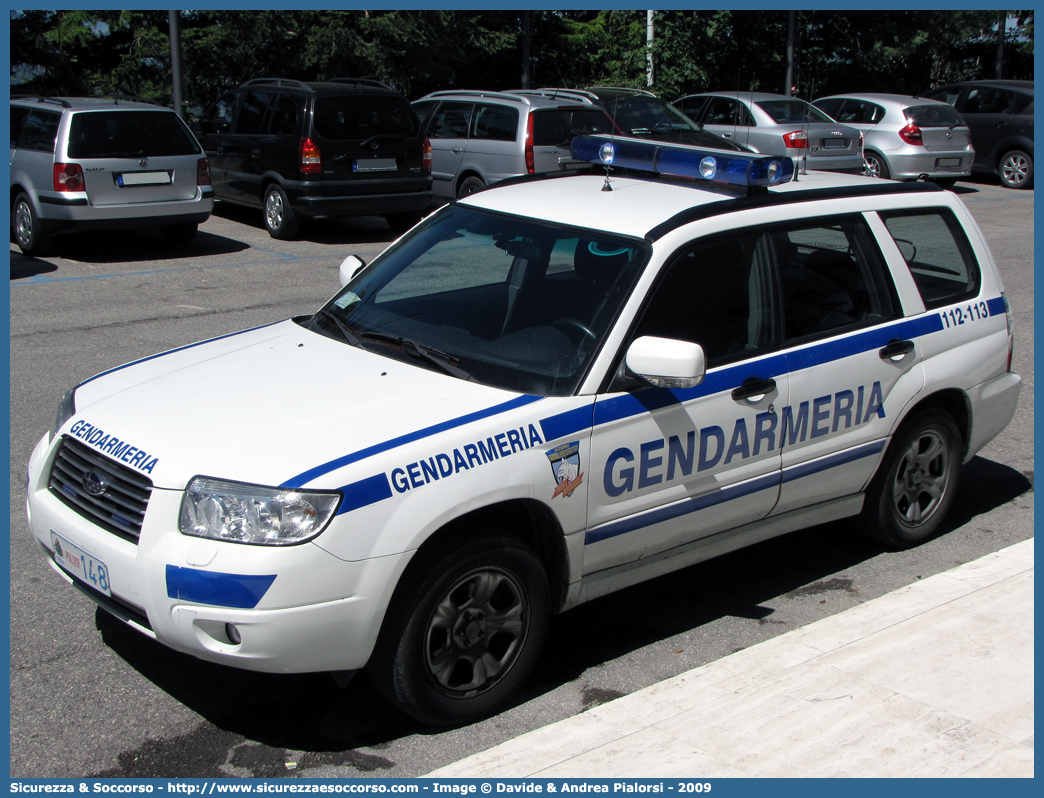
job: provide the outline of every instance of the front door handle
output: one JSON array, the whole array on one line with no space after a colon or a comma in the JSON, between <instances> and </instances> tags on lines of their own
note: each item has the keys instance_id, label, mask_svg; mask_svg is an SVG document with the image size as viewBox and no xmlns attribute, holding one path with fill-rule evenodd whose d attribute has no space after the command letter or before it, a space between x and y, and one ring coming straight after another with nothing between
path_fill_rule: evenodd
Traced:
<instances>
[{"instance_id":1,"label":"front door handle","mask_svg":"<svg viewBox=\"0 0 1044 798\"><path fill-rule=\"evenodd\" d=\"M770 391L775 390L776 386L775 380L756 377L748 377L741 385L732 391L732 399L739 401L744 400L758 402L767 395Z\"/></svg>"},{"instance_id":2,"label":"front door handle","mask_svg":"<svg viewBox=\"0 0 1044 798\"><path fill-rule=\"evenodd\" d=\"M891 360L897 362L902 359L908 354L914 351L915 345L911 340L892 339L887 345L879 350L879 355L882 360Z\"/></svg>"}]
</instances>

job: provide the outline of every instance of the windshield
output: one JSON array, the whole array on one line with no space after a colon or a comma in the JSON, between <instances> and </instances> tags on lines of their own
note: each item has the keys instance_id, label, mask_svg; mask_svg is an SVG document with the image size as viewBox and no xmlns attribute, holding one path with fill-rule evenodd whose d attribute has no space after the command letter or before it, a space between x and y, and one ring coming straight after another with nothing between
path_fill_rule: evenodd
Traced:
<instances>
[{"instance_id":1,"label":"windshield","mask_svg":"<svg viewBox=\"0 0 1044 798\"><path fill-rule=\"evenodd\" d=\"M466 208L458 205L434 215L363 271L312 319L311 326L318 332L374 352L498 388L536 395L569 395L575 392L631 289L649 252L645 242Z\"/></svg>"}]
</instances>

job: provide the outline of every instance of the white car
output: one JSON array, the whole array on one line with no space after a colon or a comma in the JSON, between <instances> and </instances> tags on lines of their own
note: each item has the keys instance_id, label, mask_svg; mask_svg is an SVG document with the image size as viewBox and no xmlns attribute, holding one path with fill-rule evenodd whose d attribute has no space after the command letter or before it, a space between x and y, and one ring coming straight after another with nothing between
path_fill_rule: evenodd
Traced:
<instances>
[{"instance_id":1,"label":"white car","mask_svg":"<svg viewBox=\"0 0 1044 798\"><path fill-rule=\"evenodd\" d=\"M316 313L151 356L91 378L68 393L28 464L28 515L42 555L68 582L142 633L205 660L258 671L348 673L365 667L384 696L426 723L460 723L493 712L521 685L540 653L549 616L615 590L776 535L851 515L886 546L913 546L937 533L955 494L960 467L1009 423L1016 407L1021 379L1010 371L1013 327L997 269L976 222L957 196L929 184L898 184L857 176L816 173L794 179L791 159L617 139L579 137L572 156L597 164L588 171L508 180L435 212L367 266L351 257L342 266L343 289Z\"/></svg>"}]
</instances>

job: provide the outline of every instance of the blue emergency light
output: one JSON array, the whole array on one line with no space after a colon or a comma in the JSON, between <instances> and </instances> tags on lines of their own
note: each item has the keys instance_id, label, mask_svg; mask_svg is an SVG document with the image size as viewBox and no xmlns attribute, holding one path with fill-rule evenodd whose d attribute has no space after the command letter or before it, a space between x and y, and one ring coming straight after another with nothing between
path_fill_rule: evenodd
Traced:
<instances>
[{"instance_id":1,"label":"blue emergency light","mask_svg":"<svg viewBox=\"0 0 1044 798\"><path fill-rule=\"evenodd\" d=\"M572 140L571 155L575 160L603 165L743 186L776 186L790 181L794 174L794 161L790 158L701 148L617 137L593 136L578 136Z\"/></svg>"}]
</instances>

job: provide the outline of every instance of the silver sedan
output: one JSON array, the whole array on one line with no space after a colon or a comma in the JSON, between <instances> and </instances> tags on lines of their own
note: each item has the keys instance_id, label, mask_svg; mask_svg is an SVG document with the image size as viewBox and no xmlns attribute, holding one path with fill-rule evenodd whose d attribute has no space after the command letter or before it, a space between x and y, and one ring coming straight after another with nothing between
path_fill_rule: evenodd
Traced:
<instances>
[{"instance_id":1,"label":"silver sedan","mask_svg":"<svg viewBox=\"0 0 1044 798\"><path fill-rule=\"evenodd\" d=\"M864 136L864 155L867 175L900 180L927 179L944 186L951 186L960 178L970 176L975 153L971 141L970 130L953 107L946 103L921 97L877 93L836 95L815 100L814 105L835 119L860 130Z\"/></svg>"},{"instance_id":2,"label":"silver sedan","mask_svg":"<svg viewBox=\"0 0 1044 798\"><path fill-rule=\"evenodd\" d=\"M841 125L805 101L797 98L761 92L722 92L689 95L672 103L708 131L731 140L755 152L796 158L810 169L856 173L863 171L860 132L851 127Z\"/></svg>"}]
</instances>

